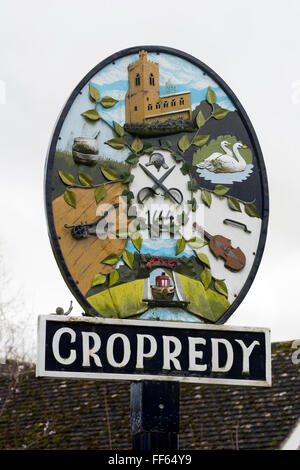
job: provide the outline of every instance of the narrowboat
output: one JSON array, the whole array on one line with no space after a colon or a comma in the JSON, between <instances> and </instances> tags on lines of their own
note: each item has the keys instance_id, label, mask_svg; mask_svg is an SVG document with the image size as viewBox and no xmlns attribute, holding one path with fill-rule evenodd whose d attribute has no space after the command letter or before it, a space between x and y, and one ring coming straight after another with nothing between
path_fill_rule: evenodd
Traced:
<instances>
[{"instance_id":1,"label":"narrowboat","mask_svg":"<svg viewBox=\"0 0 300 470\"><path fill-rule=\"evenodd\" d=\"M170 277L163 272L162 273L162 274L155 277L155 285L151 286L153 299L164 299L162 300L172 299L174 295L175 290L174 286L171 286Z\"/></svg>"}]
</instances>

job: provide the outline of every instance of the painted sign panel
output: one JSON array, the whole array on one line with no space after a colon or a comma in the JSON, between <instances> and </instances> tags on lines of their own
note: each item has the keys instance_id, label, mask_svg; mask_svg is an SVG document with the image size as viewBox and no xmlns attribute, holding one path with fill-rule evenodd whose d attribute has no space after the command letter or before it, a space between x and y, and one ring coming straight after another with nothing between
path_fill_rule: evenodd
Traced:
<instances>
[{"instance_id":1,"label":"painted sign panel","mask_svg":"<svg viewBox=\"0 0 300 470\"><path fill-rule=\"evenodd\" d=\"M142 380L172 380L196 383L271 386L270 346L269 329L236 328L224 326L204 325L197 323L163 322L86 318L49 315L39 317L39 346L37 372L37 376L76 378Z\"/></svg>"},{"instance_id":2,"label":"painted sign panel","mask_svg":"<svg viewBox=\"0 0 300 470\"><path fill-rule=\"evenodd\" d=\"M68 285L88 315L109 318L167 320L217 324L225 322L244 298L258 269L265 243L268 215L268 186L263 159L257 139L247 115L231 90L213 71L197 59L177 50L155 46L141 46L122 51L103 61L84 78L71 95L57 123L48 154L45 183L47 216L51 243L57 262Z\"/></svg>"}]
</instances>

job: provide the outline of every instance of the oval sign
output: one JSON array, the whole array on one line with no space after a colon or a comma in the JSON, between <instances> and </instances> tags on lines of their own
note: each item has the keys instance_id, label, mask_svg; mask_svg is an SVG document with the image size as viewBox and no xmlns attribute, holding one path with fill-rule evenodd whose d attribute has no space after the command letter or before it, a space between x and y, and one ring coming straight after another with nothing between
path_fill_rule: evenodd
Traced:
<instances>
[{"instance_id":1,"label":"oval sign","mask_svg":"<svg viewBox=\"0 0 300 470\"><path fill-rule=\"evenodd\" d=\"M88 315L128 319L134 318L223 323L230 317L247 293L258 269L265 243L268 218L268 189L265 167L258 141L248 117L232 91L211 69L195 58L177 50L155 46L142 46L123 50L106 59L88 73L72 93L60 116L52 138L47 161L45 184L47 218L51 243L57 262L67 284Z\"/></svg>"}]
</instances>

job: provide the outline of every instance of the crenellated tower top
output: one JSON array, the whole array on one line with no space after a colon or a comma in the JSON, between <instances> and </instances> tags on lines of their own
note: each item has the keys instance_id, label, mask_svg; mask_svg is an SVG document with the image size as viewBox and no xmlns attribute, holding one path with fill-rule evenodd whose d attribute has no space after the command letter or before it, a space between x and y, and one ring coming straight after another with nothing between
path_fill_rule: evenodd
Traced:
<instances>
[{"instance_id":1,"label":"crenellated tower top","mask_svg":"<svg viewBox=\"0 0 300 470\"><path fill-rule=\"evenodd\" d=\"M139 52L139 62L142 63L146 63L148 62L147 55L147 51L143 50L142 50L140 51Z\"/></svg>"}]
</instances>

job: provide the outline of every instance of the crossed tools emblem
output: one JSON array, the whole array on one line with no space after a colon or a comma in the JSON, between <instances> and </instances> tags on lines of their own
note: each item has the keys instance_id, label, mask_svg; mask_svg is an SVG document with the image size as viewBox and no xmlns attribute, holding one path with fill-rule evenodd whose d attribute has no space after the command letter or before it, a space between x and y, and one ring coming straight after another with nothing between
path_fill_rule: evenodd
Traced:
<instances>
[{"instance_id":1,"label":"crossed tools emblem","mask_svg":"<svg viewBox=\"0 0 300 470\"><path fill-rule=\"evenodd\" d=\"M174 169L176 165L170 168L161 178L157 178L145 167L139 163L139 165L146 174L153 180L155 184L151 187L144 187L138 192L137 197L138 202L142 204L148 197L152 197L159 194L155 191L159 188L163 190L163 194L165 197L168 196L174 201L178 204L181 204L183 200L183 196L180 190L176 188L168 188L162 183L170 174Z\"/></svg>"}]
</instances>

